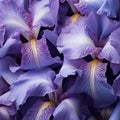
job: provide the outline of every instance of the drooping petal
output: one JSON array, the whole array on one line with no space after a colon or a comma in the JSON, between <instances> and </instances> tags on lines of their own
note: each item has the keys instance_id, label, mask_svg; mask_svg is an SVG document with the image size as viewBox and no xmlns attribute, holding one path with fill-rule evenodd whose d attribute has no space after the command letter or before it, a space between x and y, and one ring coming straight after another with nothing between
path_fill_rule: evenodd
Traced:
<instances>
[{"instance_id":1,"label":"drooping petal","mask_svg":"<svg viewBox=\"0 0 120 120\"><path fill-rule=\"evenodd\" d=\"M114 81L113 86L113 90L114 88L115 95L120 96L120 86L119 88L120 82L120 74Z\"/></svg>"},{"instance_id":2,"label":"drooping petal","mask_svg":"<svg viewBox=\"0 0 120 120\"><path fill-rule=\"evenodd\" d=\"M65 57L63 63L63 64L60 70L58 75L65 77L68 77L70 75L75 75L75 73L79 68L81 64L81 61L83 61L78 59L76 60L70 60Z\"/></svg>"},{"instance_id":3,"label":"drooping petal","mask_svg":"<svg viewBox=\"0 0 120 120\"><path fill-rule=\"evenodd\" d=\"M49 101L44 101L44 102L39 100L36 102L35 103L30 109L29 108L26 114L23 118L22 120L49 120L51 115L52 115L55 109L55 104Z\"/></svg>"},{"instance_id":4,"label":"drooping petal","mask_svg":"<svg viewBox=\"0 0 120 120\"><path fill-rule=\"evenodd\" d=\"M0 104L2 105L9 106L13 103L10 101L10 91L7 92L0 96Z\"/></svg>"},{"instance_id":5,"label":"drooping petal","mask_svg":"<svg viewBox=\"0 0 120 120\"><path fill-rule=\"evenodd\" d=\"M111 104L115 101L114 90L113 92L112 86L110 86L107 82L106 75L105 77L106 69L106 65L107 65L106 63L102 63L97 60L93 60L92 62L88 63L84 61L81 66L80 69L82 70L82 74L78 72L80 77L79 76L75 84L71 90L71 92L80 93L85 93L87 94L94 100L95 106L100 107L105 106ZM77 91L76 89L77 87Z\"/></svg>"},{"instance_id":6,"label":"drooping petal","mask_svg":"<svg viewBox=\"0 0 120 120\"><path fill-rule=\"evenodd\" d=\"M53 26L54 25L53 22L54 22L52 16L50 12L49 0L45 0L37 1L34 0L31 4L30 8L29 9L31 13L33 18L32 25L33 26L38 26L36 25L43 26Z\"/></svg>"},{"instance_id":7,"label":"drooping petal","mask_svg":"<svg viewBox=\"0 0 120 120\"><path fill-rule=\"evenodd\" d=\"M120 112L120 100L114 109L109 119L110 120L119 120Z\"/></svg>"},{"instance_id":8,"label":"drooping petal","mask_svg":"<svg viewBox=\"0 0 120 120\"><path fill-rule=\"evenodd\" d=\"M108 40L102 50L99 55L98 54L99 59L106 59L112 63L119 64L120 64L120 36L119 38L120 31L120 27L113 32L111 34L108 39Z\"/></svg>"},{"instance_id":9,"label":"drooping petal","mask_svg":"<svg viewBox=\"0 0 120 120\"><path fill-rule=\"evenodd\" d=\"M22 50L21 48L22 55L21 68L24 69L33 69L40 68L52 65L53 64L58 63L61 61L56 57L57 58L52 58L49 51L46 41L46 40L47 39L43 38L39 40L35 40L33 39L29 42L22 45Z\"/></svg>"},{"instance_id":10,"label":"drooping petal","mask_svg":"<svg viewBox=\"0 0 120 120\"><path fill-rule=\"evenodd\" d=\"M57 47L59 51L65 55L65 57L68 57L70 59L75 59L84 57L95 52L96 49L93 42L89 36L87 32L88 32L87 29L86 25L82 22L85 21L81 18L78 18L75 22L73 18L73 23L72 23L64 28L63 29L59 37L58 38L57 43Z\"/></svg>"},{"instance_id":11,"label":"drooping petal","mask_svg":"<svg viewBox=\"0 0 120 120\"><path fill-rule=\"evenodd\" d=\"M11 99L12 101L16 101L16 102L18 106L26 102L27 98L31 96L44 96L49 93L55 91L56 87L54 85L52 81L54 80L55 74L54 72L49 69L44 69L40 70L36 70L27 72L22 75L12 84L11 89Z\"/></svg>"},{"instance_id":12,"label":"drooping petal","mask_svg":"<svg viewBox=\"0 0 120 120\"><path fill-rule=\"evenodd\" d=\"M62 101L59 105L58 105L53 114L54 118L54 120L63 120L61 119L68 120L83 120L87 118L86 112L88 114L89 114L86 107L81 99L78 98L80 97L75 98L73 97L69 97L71 98L67 98L63 100Z\"/></svg>"},{"instance_id":13,"label":"drooping petal","mask_svg":"<svg viewBox=\"0 0 120 120\"><path fill-rule=\"evenodd\" d=\"M5 43L0 49L0 58L1 58L8 54L13 53L19 53L20 51L20 42L17 40L10 37L9 39L8 37L8 39Z\"/></svg>"},{"instance_id":14,"label":"drooping petal","mask_svg":"<svg viewBox=\"0 0 120 120\"><path fill-rule=\"evenodd\" d=\"M115 18L118 17L118 13L120 6L120 1L119 0L113 1L115 0L104 0L104 2L102 4L99 8L97 12L99 14L103 15L104 14L108 16L109 17Z\"/></svg>"},{"instance_id":15,"label":"drooping petal","mask_svg":"<svg viewBox=\"0 0 120 120\"><path fill-rule=\"evenodd\" d=\"M1 20L0 19L0 24L2 24L6 25L6 26L10 33L18 31L28 31L29 29L29 27L26 23L22 14L22 9L20 12L20 10L13 2L9 1L0 1L0 12L1 10L0 14Z\"/></svg>"},{"instance_id":16,"label":"drooping petal","mask_svg":"<svg viewBox=\"0 0 120 120\"><path fill-rule=\"evenodd\" d=\"M0 76L2 76L2 77L7 83L11 85L19 76L20 75L22 74L22 71L18 71L14 73L11 72L9 68L11 64L12 65L16 65L16 63L14 59L10 57L5 57L1 59L0 60Z\"/></svg>"}]
</instances>

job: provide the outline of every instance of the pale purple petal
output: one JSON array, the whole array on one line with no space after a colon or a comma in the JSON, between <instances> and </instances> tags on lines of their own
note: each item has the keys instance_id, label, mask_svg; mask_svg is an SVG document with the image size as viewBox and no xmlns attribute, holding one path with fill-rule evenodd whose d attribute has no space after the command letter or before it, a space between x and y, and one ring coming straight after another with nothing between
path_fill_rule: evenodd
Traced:
<instances>
[{"instance_id":1,"label":"pale purple petal","mask_svg":"<svg viewBox=\"0 0 120 120\"><path fill-rule=\"evenodd\" d=\"M0 58L5 56L6 55L12 53L16 53L21 51L16 51L21 49L18 48L20 48L19 44L20 45L18 41L18 40L12 38L8 38L8 39L5 43L0 49ZM14 50L13 51L13 49L14 49Z\"/></svg>"},{"instance_id":2,"label":"pale purple petal","mask_svg":"<svg viewBox=\"0 0 120 120\"><path fill-rule=\"evenodd\" d=\"M1 24L4 24L7 28L8 30L9 28L9 32L12 32L10 33L17 31L15 30L22 31L28 31L29 29L29 28L25 21L21 11L20 10L16 5L9 1L0 1L0 9L1 13L0 11L0 16L2 19L0 20Z\"/></svg>"},{"instance_id":3,"label":"pale purple petal","mask_svg":"<svg viewBox=\"0 0 120 120\"><path fill-rule=\"evenodd\" d=\"M45 102L38 100L39 101L35 102L33 106L29 109L28 110L26 114L23 118L22 120L49 120L51 115L52 115L55 109L55 107L54 103L53 103L49 101L43 101Z\"/></svg>"},{"instance_id":4,"label":"pale purple petal","mask_svg":"<svg viewBox=\"0 0 120 120\"><path fill-rule=\"evenodd\" d=\"M102 41L107 37L115 30L120 26L120 23L116 21L110 19L104 15L97 15L97 14L93 12L92 11L84 21L86 26L89 31L89 36L93 39L91 40L95 41L97 46L101 46L104 45L105 41ZM100 42L100 43L97 42L101 41ZM112 27L109 27L110 26Z\"/></svg>"},{"instance_id":5,"label":"pale purple petal","mask_svg":"<svg viewBox=\"0 0 120 120\"><path fill-rule=\"evenodd\" d=\"M119 64L120 64L120 36L119 38L120 31L120 27L113 32L111 34L108 39L108 40L102 50L99 55L98 54L99 59L106 59L112 63Z\"/></svg>"},{"instance_id":6,"label":"pale purple petal","mask_svg":"<svg viewBox=\"0 0 120 120\"><path fill-rule=\"evenodd\" d=\"M50 52L47 45L46 40L47 39L43 38L39 40L35 40L33 39L27 43L23 44L21 50L22 55L21 68L24 69L33 69L40 68L52 65L52 64L59 63L60 61L60 59L58 57L52 58L50 54Z\"/></svg>"},{"instance_id":7,"label":"pale purple petal","mask_svg":"<svg viewBox=\"0 0 120 120\"><path fill-rule=\"evenodd\" d=\"M1 95L8 91L9 90L9 86L4 79L0 77L0 95Z\"/></svg>"},{"instance_id":8,"label":"pale purple petal","mask_svg":"<svg viewBox=\"0 0 120 120\"><path fill-rule=\"evenodd\" d=\"M14 73L11 72L9 68L11 64L12 65L15 65L16 63L14 59L10 57L5 57L1 59L0 60L0 76L2 76L5 81L9 84L11 85L19 76L20 75L22 74L22 71L18 71Z\"/></svg>"},{"instance_id":9,"label":"pale purple petal","mask_svg":"<svg viewBox=\"0 0 120 120\"><path fill-rule=\"evenodd\" d=\"M0 39L1 37L0 42L0 48L1 48L3 44L5 39L4 40L5 30L5 26L0 26Z\"/></svg>"},{"instance_id":10,"label":"pale purple petal","mask_svg":"<svg viewBox=\"0 0 120 120\"><path fill-rule=\"evenodd\" d=\"M70 59L75 59L84 57L93 53L96 51L96 47L95 47L94 43L90 37L89 37L86 25L83 23L84 19L80 18L79 18L73 23L72 23L64 28L63 29L59 37L58 38L57 43L57 47L61 54L62 53L63 53L65 57L69 58Z\"/></svg>"},{"instance_id":11,"label":"pale purple petal","mask_svg":"<svg viewBox=\"0 0 120 120\"><path fill-rule=\"evenodd\" d=\"M55 75L55 73L49 69L44 69L40 70L30 71L23 74L12 84L11 89L11 98L9 98L13 101L16 101L17 105L18 106L26 102L27 98L31 96L44 96L49 93L55 91L56 87L54 86L53 82Z\"/></svg>"},{"instance_id":12,"label":"pale purple petal","mask_svg":"<svg viewBox=\"0 0 120 120\"><path fill-rule=\"evenodd\" d=\"M106 75L105 77L106 69L106 65L107 65L106 63L102 63L97 60L93 60L93 61L89 63L85 62L84 61L80 68L82 71L82 75L80 70L80 77L78 77L76 82L74 86L73 87L70 92L77 93L85 93L89 95L94 101L95 106L99 107L106 106L113 103L115 100L114 92L112 88L112 86L110 86L107 82ZM77 91L76 89L77 87Z\"/></svg>"},{"instance_id":13,"label":"pale purple petal","mask_svg":"<svg viewBox=\"0 0 120 120\"><path fill-rule=\"evenodd\" d=\"M103 16L103 14L108 16L109 17L115 18L118 17L118 13L120 6L120 1L118 0L104 0L104 1L100 7L99 8L97 12L98 14L102 14Z\"/></svg>"},{"instance_id":14,"label":"pale purple petal","mask_svg":"<svg viewBox=\"0 0 120 120\"><path fill-rule=\"evenodd\" d=\"M79 68L81 64L82 60L79 59L75 60L70 60L65 57L63 63L63 64L60 70L58 75L65 77L68 77L70 75L75 75L76 72Z\"/></svg>"},{"instance_id":15,"label":"pale purple petal","mask_svg":"<svg viewBox=\"0 0 120 120\"><path fill-rule=\"evenodd\" d=\"M87 118L86 113L86 111L88 115L89 114L85 105L83 101L79 97L75 98L73 97L69 97L71 98L67 98L61 101L62 102L58 105L53 114L54 118L54 120L63 120L61 119L68 120L85 120L83 119Z\"/></svg>"},{"instance_id":16,"label":"pale purple petal","mask_svg":"<svg viewBox=\"0 0 120 120\"><path fill-rule=\"evenodd\" d=\"M49 0L45 0L37 1L33 0L35 1L31 2L31 5L29 9L33 18L32 25L33 26L38 26L36 25L43 26L53 26L54 24L53 25L54 21L52 15L50 11Z\"/></svg>"},{"instance_id":17,"label":"pale purple petal","mask_svg":"<svg viewBox=\"0 0 120 120\"><path fill-rule=\"evenodd\" d=\"M59 0L50 0L50 7L51 15L52 15L54 19L56 24L57 24L58 17L59 5Z\"/></svg>"}]
</instances>

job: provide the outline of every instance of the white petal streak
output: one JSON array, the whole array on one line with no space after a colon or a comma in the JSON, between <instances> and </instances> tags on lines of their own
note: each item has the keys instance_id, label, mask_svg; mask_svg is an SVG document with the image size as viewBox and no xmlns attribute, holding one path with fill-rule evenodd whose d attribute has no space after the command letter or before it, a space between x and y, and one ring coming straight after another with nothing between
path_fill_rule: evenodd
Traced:
<instances>
[{"instance_id":1,"label":"white petal streak","mask_svg":"<svg viewBox=\"0 0 120 120\"><path fill-rule=\"evenodd\" d=\"M49 12L49 7L47 6L49 2L48 0L45 0L45 1L43 0L42 1L36 2L36 4L34 5L34 18L33 18L33 23L31 24L34 26L38 23L38 21L44 18L45 15ZM43 2L44 1L44 2Z\"/></svg>"}]
</instances>

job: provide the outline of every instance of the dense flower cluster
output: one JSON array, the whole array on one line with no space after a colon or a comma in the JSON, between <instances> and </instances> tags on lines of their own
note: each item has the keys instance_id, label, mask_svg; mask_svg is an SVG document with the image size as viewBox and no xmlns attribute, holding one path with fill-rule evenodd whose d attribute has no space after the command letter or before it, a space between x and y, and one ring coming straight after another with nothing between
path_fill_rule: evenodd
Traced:
<instances>
[{"instance_id":1,"label":"dense flower cluster","mask_svg":"<svg viewBox=\"0 0 120 120\"><path fill-rule=\"evenodd\" d=\"M120 0L0 0L0 120L120 120L120 46Z\"/></svg>"}]
</instances>

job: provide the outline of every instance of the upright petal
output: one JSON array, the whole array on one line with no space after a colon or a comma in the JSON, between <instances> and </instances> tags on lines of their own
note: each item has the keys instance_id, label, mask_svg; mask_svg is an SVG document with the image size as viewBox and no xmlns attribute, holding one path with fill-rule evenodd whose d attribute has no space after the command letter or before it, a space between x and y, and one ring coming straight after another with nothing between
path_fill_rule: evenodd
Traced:
<instances>
[{"instance_id":1,"label":"upright petal","mask_svg":"<svg viewBox=\"0 0 120 120\"><path fill-rule=\"evenodd\" d=\"M10 33L17 31L15 30L22 31L26 31L24 30L28 31L29 29L29 28L24 19L23 13L22 13L23 11L16 6L13 2L9 1L0 1L0 12L1 10L0 14L1 20L0 19L0 24L3 24L7 26L7 30L8 28Z\"/></svg>"},{"instance_id":2,"label":"upright petal","mask_svg":"<svg viewBox=\"0 0 120 120\"><path fill-rule=\"evenodd\" d=\"M87 15L92 11L96 12L98 14L103 15L107 15L109 17L116 18L118 16L118 12L119 10L120 4L119 0L113 1L115 0L79 0L79 2L74 3L79 12L81 12L83 14Z\"/></svg>"},{"instance_id":3,"label":"upright petal","mask_svg":"<svg viewBox=\"0 0 120 120\"><path fill-rule=\"evenodd\" d=\"M58 75L65 77L68 77L70 75L75 75L76 72L79 68L82 62L83 61L79 59L75 60L70 60L65 57L63 63L63 64L60 70Z\"/></svg>"},{"instance_id":4,"label":"upright petal","mask_svg":"<svg viewBox=\"0 0 120 120\"><path fill-rule=\"evenodd\" d=\"M92 11L97 12L97 11L100 7L104 1L105 0L77 0L80 2L75 3L75 5L79 12L83 14L87 15Z\"/></svg>"},{"instance_id":5,"label":"upright petal","mask_svg":"<svg viewBox=\"0 0 120 120\"><path fill-rule=\"evenodd\" d=\"M120 22L115 21L110 19L104 15L98 15L94 12L90 12L90 13L86 19L84 20L85 24L89 30L90 31L89 34L93 40L96 39L98 40L95 42L99 42L100 43L95 44L98 46L102 46L103 42L106 42L101 40L107 39L105 38L107 37L115 30L120 26ZM92 35L91 33L92 31ZM102 41L100 42L98 41ZM94 24L91 24L92 23ZM112 27L109 27L110 26Z\"/></svg>"},{"instance_id":6,"label":"upright petal","mask_svg":"<svg viewBox=\"0 0 120 120\"><path fill-rule=\"evenodd\" d=\"M36 102L35 103L30 109L29 108L26 114L23 118L22 120L49 120L54 111L55 107L55 104L49 101L44 101L44 102L39 100Z\"/></svg>"},{"instance_id":7,"label":"upright petal","mask_svg":"<svg viewBox=\"0 0 120 120\"><path fill-rule=\"evenodd\" d=\"M79 93L85 93L87 94L94 100L95 106L100 107L106 106L113 103L115 101L114 90L113 92L112 86L110 86L107 82L107 80L105 75L106 71L106 65L107 65L106 63L102 63L97 60L93 60L93 61L89 63L85 62L84 61L80 68L82 71L82 75L81 72L79 73L80 77L79 76L75 84L71 90L72 92ZM76 90L77 87L77 92Z\"/></svg>"},{"instance_id":8,"label":"upright petal","mask_svg":"<svg viewBox=\"0 0 120 120\"><path fill-rule=\"evenodd\" d=\"M58 17L59 5L59 0L50 0L50 7L51 15L52 15L54 19L56 24L57 24Z\"/></svg>"},{"instance_id":9,"label":"upright petal","mask_svg":"<svg viewBox=\"0 0 120 120\"><path fill-rule=\"evenodd\" d=\"M21 105L26 102L27 98L31 96L44 96L49 93L55 91L56 88L55 87L53 83L54 77L55 77L55 73L49 69L44 69L40 70L36 70L27 72L23 74L12 84L11 89L11 98L9 98L13 101L16 101L17 105L17 106Z\"/></svg>"},{"instance_id":10,"label":"upright petal","mask_svg":"<svg viewBox=\"0 0 120 120\"><path fill-rule=\"evenodd\" d=\"M112 63L119 64L120 64L120 36L119 38L120 31L120 27L113 32L111 34L108 39L108 40L102 50L99 55L98 54L99 59L106 59Z\"/></svg>"},{"instance_id":11,"label":"upright petal","mask_svg":"<svg viewBox=\"0 0 120 120\"><path fill-rule=\"evenodd\" d=\"M115 18L118 17L118 13L120 6L120 1L119 0L113 1L115 0L104 0L104 1L100 7L99 8L97 12L99 14L104 14L108 16L109 17Z\"/></svg>"},{"instance_id":12,"label":"upright petal","mask_svg":"<svg viewBox=\"0 0 120 120\"><path fill-rule=\"evenodd\" d=\"M54 120L63 120L61 119L68 120L84 120L86 119L88 114L89 114L87 108L84 103L83 100L78 97L77 98L73 97L69 97L71 98L67 98L61 101L62 102L58 105L53 114L54 118Z\"/></svg>"},{"instance_id":13,"label":"upright petal","mask_svg":"<svg viewBox=\"0 0 120 120\"><path fill-rule=\"evenodd\" d=\"M52 65L53 64L58 63L61 61L56 57L57 58L52 58L50 54L50 52L47 45L46 40L47 39L43 38L39 40L37 40L33 39L29 42L22 45L21 51L22 55L21 68L24 69L34 69L41 68Z\"/></svg>"},{"instance_id":14,"label":"upright petal","mask_svg":"<svg viewBox=\"0 0 120 120\"><path fill-rule=\"evenodd\" d=\"M29 9L31 13L33 18L32 25L33 26L41 25L42 26L53 26L53 24L54 26L53 21L54 23L53 18L50 11L49 0L45 0L37 1L33 0L33 3L32 1L31 5Z\"/></svg>"},{"instance_id":15,"label":"upright petal","mask_svg":"<svg viewBox=\"0 0 120 120\"><path fill-rule=\"evenodd\" d=\"M84 23L84 18L82 19L83 18L77 18L79 19L75 20L75 22L73 18L73 23L72 23L64 28L63 29L59 37L58 38L57 43L57 47L59 51L65 55L65 57L68 57L70 59L76 59L84 57L91 54L95 52L96 49L94 44L90 37L89 37L86 25Z\"/></svg>"}]
</instances>

